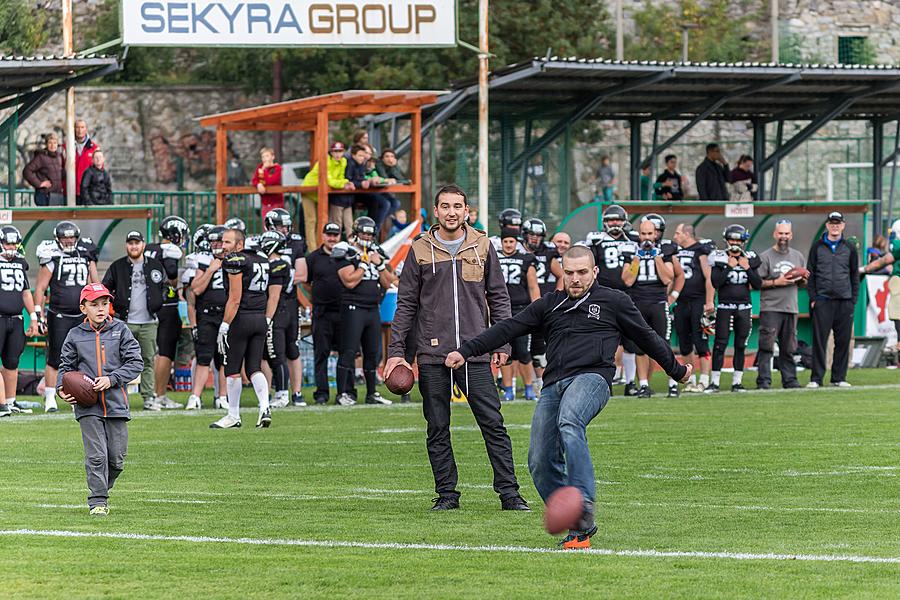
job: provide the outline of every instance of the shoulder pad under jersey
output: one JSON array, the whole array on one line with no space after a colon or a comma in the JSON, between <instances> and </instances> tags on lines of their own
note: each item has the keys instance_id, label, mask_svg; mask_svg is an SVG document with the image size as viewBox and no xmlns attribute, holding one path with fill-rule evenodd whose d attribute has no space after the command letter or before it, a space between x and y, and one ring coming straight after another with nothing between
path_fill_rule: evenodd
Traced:
<instances>
[{"instance_id":1,"label":"shoulder pad under jersey","mask_svg":"<svg viewBox=\"0 0 900 600\"><path fill-rule=\"evenodd\" d=\"M670 240L665 239L660 242L660 250L663 256L672 256L676 254L678 250L678 246Z\"/></svg>"},{"instance_id":2,"label":"shoulder pad under jersey","mask_svg":"<svg viewBox=\"0 0 900 600\"><path fill-rule=\"evenodd\" d=\"M708 261L711 266L722 265L727 265L728 261L727 253L723 250L716 249L709 254Z\"/></svg>"},{"instance_id":3,"label":"shoulder pad under jersey","mask_svg":"<svg viewBox=\"0 0 900 600\"><path fill-rule=\"evenodd\" d=\"M43 240L38 246L36 250L36 254L41 265L46 264L60 257L62 253L56 241L54 240Z\"/></svg>"},{"instance_id":4,"label":"shoulder pad under jersey","mask_svg":"<svg viewBox=\"0 0 900 600\"><path fill-rule=\"evenodd\" d=\"M584 241L584 245L592 245L604 239L605 232L594 231L587 234Z\"/></svg>"},{"instance_id":5,"label":"shoulder pad under jersey","mask_svg":"<svg viewBox=\"0 0 900 600\"><path fill-rule=\"evenodd\" d=\"M170 243L163 243L159 245L161 249L161 254L160 259L167 259L180 260L184 255L182 249L178 246L174 244Z\"/></svg>"},{"instance_id":6,"label":"shoulder pad under jersey","mask_svg":"<svg viewBox=\"0 0 900 600\"><path fill-rule=\"evenodd\" d=\"M236 252L231 254L230 254L224 259L223 266L226 273L231 274L241 274L247 261L246 255L240 252Z\"/></svg>"}]
</instances>

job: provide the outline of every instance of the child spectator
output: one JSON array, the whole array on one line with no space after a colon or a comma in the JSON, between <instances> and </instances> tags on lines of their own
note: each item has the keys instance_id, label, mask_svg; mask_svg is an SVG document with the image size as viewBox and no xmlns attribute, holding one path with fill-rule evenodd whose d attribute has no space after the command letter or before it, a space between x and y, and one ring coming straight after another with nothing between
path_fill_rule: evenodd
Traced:
<instances>
[{"instance_id":1,"label":"child spectator","mask_svg":"<svg viewBox=\"0 0 900 600\"><path fill-rule=\"evenodd\" d=\"M80 292L80 310L87 318L69 332L62 347L57 392L60 397L74 407L74 412L82 433L85 455L85 466L89 491L88 504L92 516L107 516L109 491L124 468L128 436L127 421L131 418L126 388L143 370L140 346L125 323L110 316L110 302L112 295L102 283L92 283L85 286ZM89 408L76 404L75 399L62 390L64 375L71 371L78 371L92 378L98 397L98 402Z\"/></svg>"},{"instance_id":2,"label":"child spectator","mask_svg":"<svg viewBox=\"0 0 900 600\"><path fill-rule=\"evenodd\" d=\"M257 165L251 184L256 187L261 199L261 213L263 217L270 211L277 208L284 208L284 193L267 193L267 186L282 186L282 165L275 163L275 153L273 149L265 147L260 150L261 163Z\"/></svg>"},{"instance_id":3,"label":"child spectator","mask_svg":"<svg viewBox=\"0 0 900 600\"><path fill-rule=\"evenodd\" d=\"M400 232L408 226L408 219L406 211L402 209L398 209L392 218L392 226L389 233L389 238Z\"/></svg>"},{"instance_id":4,"label":"child spectator","mask_svg":"<svg viewBox=\"0 0 900 600\"><path fill-rule=\"evenodd\" d=\"M83 205L107 205L112 204L112 200L111 179L108 170L105 169L105 157L101 150L96 150L93 154L92 159L93 163L84 173L82 177L80 194Z\"/></svg>"}]
</instances>

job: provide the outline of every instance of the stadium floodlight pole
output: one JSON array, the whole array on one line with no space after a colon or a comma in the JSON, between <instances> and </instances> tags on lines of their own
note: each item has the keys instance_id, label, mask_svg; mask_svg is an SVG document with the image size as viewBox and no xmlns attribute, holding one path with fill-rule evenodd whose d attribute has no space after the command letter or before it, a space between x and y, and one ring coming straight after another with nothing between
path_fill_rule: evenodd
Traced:
<instances>
[{"instance_id":1,"label":"stadium floodlight pole","mask_svg":"<svg viewBox=\"0 0 900 600\"><path fill-rule=\"evenodd\" d=\"M478 165L479 169L478 206L481 222L486 225L490 221L488 217L488 175L489 142L488 81L489 45L488 40L488 0L479 0L479 114Z\"/></svg>"},{"instance_id":2,"label":"stadium floodlight pole","mask_svg":"<svg viewBox=\"0 0 900 600\"><path fill-rule=\"evenodd\" d=\"M779 7L778 0L770 0L771 4L771 21L772 57L771 62L775 64L779 63Z\"/></svg>"},{"instance_id":3,"label":"stadium floodlight pole","mask_svg":"<svg viewBox=\"0 0 900 600\"><path fill-rule=\"evenodd\" d=\"M76 205L75 143L74 136L75 102L74 87L69 86L67 90L66 99L66 121L65 125L66 135L66 142L65 146L66 152L66 205L72 207ZM73 31L73 23L72 0L62 0L63 52L64 57L68 58L74 56Z\"/></svg>"},{"instance_id":4,"label":"stadium floodlight pole","mask_svg":"<svg viewBox=\"0 0 900 600\"><path fill-rule=\"evenodd\" d=\"M616 58L619 62L624 60L624 39L623 4L624 0L616 0Z\"/></svg>"}]
</instances>

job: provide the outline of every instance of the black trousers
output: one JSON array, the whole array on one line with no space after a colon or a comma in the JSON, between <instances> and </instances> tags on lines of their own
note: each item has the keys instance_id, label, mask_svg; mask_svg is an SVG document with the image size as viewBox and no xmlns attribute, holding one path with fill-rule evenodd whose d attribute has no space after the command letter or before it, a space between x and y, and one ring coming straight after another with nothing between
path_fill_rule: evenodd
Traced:
<instances>
[{"instance_id":1,"label":"black trousers","mask_svg":"<svg viewBox=\"0 0 900 600\"><path fill-rule=\"evenodd\" d=\"M516 479L510 439L506 430L500 410L500 401L489 363L468 363L467 366L453 372L453 381L465 395L484 439L489 460L493 470L493 487L502 499L518 495L519 486ZM435 491L439 496L460 497L457 489L458 473L451 444L450 425L451 370L443 365L419 364L419 388L423 398L423 410L427 425L427 449L435 481Z\"/></svg>"},{"instance_id":2,"label":"black trousers","mask_svg":"<svg viewBox=\"0 0 900 600\"><path fill-rule=\"evenodd\" d=\"M776 367L781 372L782 387L796 387L798 383L793 355L797 347L796 332L797 314L789 313L770 311L761 311L760 316L757 386L771 386L771 365L774 352L774 346L776 339L779 347L779 356L776 362Z\"/></svg>"},{"instance_id":3,"label":"black trousers","mask_svg":"<svg viewBox=\"0 0 900 600\"><path fill-rule=\"evenodd\" d=\"M376 369L381 355L381 320L379 306L366 307L353 305L341 305L341 334L340 355L337 366L337 383L338 393L352 393L354 386L355 359L357 351L362 347L363 369L368 396L376 393Z\"/></svg>"},{"instance_id":4,"label":"black trousers","mask_svg":"<svg viewBox=\"0 0 900 600\"><path fill-rule=\"evenodd\" d=\"M711 369L715 372L721 371L724 364L725 354L731 332L734 331L734 350L733 363L735 371L744 371L745 349L751 333L752 324L751 315L751 309L728 309L718 308L716 316L715 339L713 348Z\"/></svg>"},{"instance_id":5,"label":"black trousers","mask_svg":"<svg viewBox=\"0 0 900 600\"><path fill-rule=\"evenodd\" d=\"M314 374L316 386L313 398L318 401L329 400L329 386L327 368L328 359L332 351L340 350L340 312L339 307L314 306L311 326L312 332L314 359Z\"/></svg>"},{"instance_id":6,"label":"black trousers","mask_svg":"<svg viewBox=\"0 0 900 600\"><path fill-rule=\"evenodd\" d=\"M20 358L24 350L26 342L23 318L21 314L16 315L4 315L0 316L0 356L3 368L11 370L18 369Z\"/></svg>"},{"instance_id":7,"label":"black trousers","mask_svg":"<svg viewBox=\"0 0 900 600\"><path fill-rule=\"evenodd\" d=\"M834 338L834 348L832 364L831 382L835 383L845 381L848 368L850 342L852 333L854 304L849 300L817 300L811 311L813 322L813 341L812 345L813 363L811 381L822 385L826 367L827 344L829 335L833 330Z\"/></svg>"},{"instance_id":8,"label":"black trousers","mask_svg":"<svg viewBox=\"0 0 900 600\"><path fill-rule=\"evenodd\" d=\"M224 362L225 373L226 377L240 374L242 365L248 378L257 372L261 372L261 364L265 350L267 327L265 313L239 311L232 323L228 333L228 347Z\"/></svg>"}]
</instances>

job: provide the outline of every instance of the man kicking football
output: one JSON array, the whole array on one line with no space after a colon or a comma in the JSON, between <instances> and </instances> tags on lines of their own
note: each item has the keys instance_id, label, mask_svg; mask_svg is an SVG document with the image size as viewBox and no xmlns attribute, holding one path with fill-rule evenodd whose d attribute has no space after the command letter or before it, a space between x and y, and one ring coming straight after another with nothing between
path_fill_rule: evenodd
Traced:
<instances>
[{"instance_id":1,"label":"man kicking football","mask_svg":"<svg viewBox=\"0 0 900 600\"><path fill-rule=\"evenodd\" d=\"M586 427L607 403L610 395L610 383L615 371L614 356L623 332L642 350L660 365L671 378L683 382L688 380L693 367L678 362L669 346L646 322L632 301L624 292L604 287L596 282L597 270L591 248L574 245L563 257L564 290L546 295L512 317L496 324L448 355L445 364L454 369L463 366L468 358L484 354L534 329L540 329L547 341L547 367L544 374L544 386L533 416L528 462L536 488L545 502L555 490L568 485L579 488L585 500L581 521L562 542L563 549L590 548L590 537L598 531L594 521L595 475L586 437Z\"/></svg>"}]
</instances>

